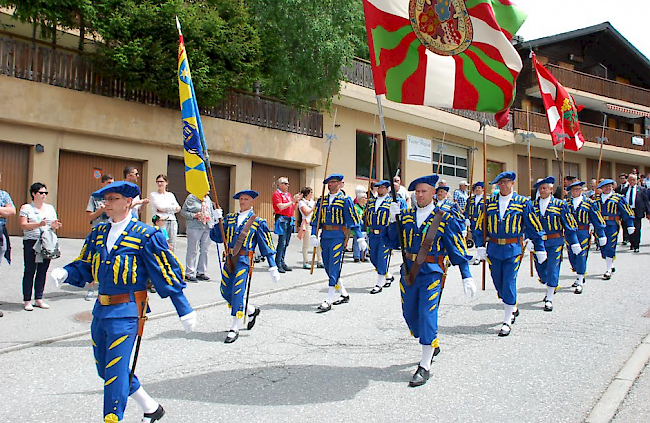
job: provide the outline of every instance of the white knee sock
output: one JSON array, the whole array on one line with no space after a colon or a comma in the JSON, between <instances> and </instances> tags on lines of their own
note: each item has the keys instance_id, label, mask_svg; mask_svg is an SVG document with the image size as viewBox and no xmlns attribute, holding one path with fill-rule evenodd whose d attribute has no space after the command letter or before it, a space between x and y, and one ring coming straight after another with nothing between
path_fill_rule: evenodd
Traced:
<instances>
[{"instance_id":1,"label":"white knee sock","mask_svg":"<svg viewBox=\"0 0 650 423\"><path fill-rule=\"evenodd\" d=\"M607 271L611 273L611 272L613 268L613 258L608 258L610 257L606 258Z\"/></svg>"},{"instance_id":2,"label":"white knee sock","mask_svg":"<svg viewBox=\"0 0 650 423\"><path fill-rule=\"evenodd\" d=\"M512 320L513 314L516 309L516 305L512 305L504 304L504 318L503 322L508 324L510 325Z\"/></svg>"},{"instance_id":3,"label":"white knee sock","mask_svg":"<svg viewBox=\"0 0 650 423\"><path fill-rule=\"evenodd\" d=\"M552 302L554 297L555 289L555 287L547 287L546 300Z\"/></svg>"},{"instance_id":4,"label":"white knee sock","mask_svg":"<svg viewBox=\"0 0 650 423\"><path fill-rule=\"evenodd\" d=\"M255 307L253 306L249 303L247 309L247 315L252 315L255 311Z\"/></svg>"},{"instance_id":5,"label":"white knee sock","mask_svg":"<svg viewBox=\"0 0 650 423\"><path fill-rule=\"evenodd\" d=\"M339 281L340 292L342 296L348 296L348 292L347 291L341 282Z\"/></svg>"},{"instance_id":6,"label":"white knee sock","mask_svg":"<svg viewBox=\"0 0 650 423\"><path fill-rule=\"evenodd\" d=\"M138 404L142 409L144 413L152 413L156 411L159 404L154 400L150 397L143 387L141 387L130 396L138 403Z\"/></svg>"},{"instance_id":7,"label":"white knee sock","mask_svg":"<svg viewBox=\"0 0 650 423\"><path fill-rule=\"evenodd\" d=\"M578 285L582 285L584 281L584 274L580 275L579 273L577 283Z\"/></svg>"},{"instance_id":8,"label":"white knee sock","mask_svg":"<svg viewBox=\"0 0 650 423\"><path fill-rule=\"evenodd\" d=\"M232 325L230 330L236 332L238 332L239 328L243 322L243 318L239 318L239 319L235 316L233 319Z\"/></svg>"},{"instance_id":9,"label":"white knee sock","mask_svg":"<svg viewBox=\"0 0 650 423\"><path fill-rule=\"evenodd\" d=\"M328 291L328 295L327 302L331 304L333 303L335 292L335 287L331 286L330 286Z\"/></svg>"},{"instance_id":10,"label":"white knee sock","mask_svg":"<svg viewBox=\"0 0 650 423\"><path fill-rule=\"evenodd\" d=\"M420 364L420 366L426 370L430 370L431 361L433 357L434 352L434 348L430 345L422 345L422 358Z\"/></svg>"},{"instance_id":11,"label":"white knee sock","mask_svg":"<svg viewBox=\"0 0 650 423\"><path fill-rule=\"evenodd\" d=\"M378 287L382 287L385 282L385 275L383 275L377 274L377 279L376 286Z\"/></svg>"}]
</instances>

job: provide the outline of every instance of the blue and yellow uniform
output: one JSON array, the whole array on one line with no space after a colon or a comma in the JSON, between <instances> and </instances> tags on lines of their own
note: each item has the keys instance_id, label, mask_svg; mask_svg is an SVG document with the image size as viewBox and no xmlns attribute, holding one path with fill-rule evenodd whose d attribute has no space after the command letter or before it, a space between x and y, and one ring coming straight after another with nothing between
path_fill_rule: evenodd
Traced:
<instances>
[{"instance_id":1,"label":"blue and yellow uniform","mask_svg":"<svg viewBox=\"0 0 650 423\"><path fill-rule=\"evenodd\" d=\"M615 258L616 254L616 246L619 228L618 221L622 220L622 224L625 228L634 227L633 221L634 213L629 206L625 198L618 193L612 192L610 196L603 202L602 194L597 194L594 199L595 208L600 212L605 222L605 235L607 238L607 244L600 247L601 255L604 259L609 258Z\"/></svg>"},{"instance_id":2,"label":"blue and yellow uniform","mask_svg":"<svg viewBox=\"0 0 650 423\"><path fill-rule=\"evenodd\" d=\"M605 237L605 222L598 208L590 198L583 197L579 206L574 209L573 197L566 200L567 207L577 223L577 237L583 251L579 255L575 255L569 247L568 250L568 256L572 267L578 275L584 275L586 272L586 267L590 233L589 230L589 224L593 225L596 234L598 238Z\"/></svg>"},{"instance_id":3,"label":"blue and yellow uniform","mask_svg":"<svg viewBox=\"0 0 650 423\"><path fill-rule=\"evenodd\" d=\"M372 263L379 275L386 275L388 270L388 263L391 249L386 244L386 232L389 224L390 216L390 205L393 201L389 194L386 196L377 208L376 205L378 199L374 197L369 200L363 213L362 220L367 229L368 237L369 256Z\"/></svg>"},{"instance_id":4,"label":"blue and yellow uniform","mask_svg":"<svg viewBox=\"0 0 650 423\"><path fill-rule=\"evenodd\" d=\"M166 239L161 231L132 218L109 252L105 246L112 222L98 223L88 236L78 258L63 268L69 273L65 282L80 287L90 282L99 282L98 297L93 309L93 318L91 326L91 336L97 370L104 383L104 418L106 422L116 422L122 420L128 396L139 389L140 383L135 375L129 387L130 358L138 330L139 310L135 299L146 295L147 280L151 280L159 295L164 298L170 297L180 317L194 312L183 293L185 287L183 267L168 246ZM127 297L126 302L111 304L118 296Z\"/></svg>"},{"instance_id":5,"label":"blue and yellow uniform","mask_svg":"<svg viewBox=\"0 0 650 423\"><path fill-rule=\"evenodd\" d=\"M516 281L521 259L523 236L529 238L533 243L536 251L544 251L544 231L540 222L535 213L530 199L514 192L502 218L500 217L499 204L500 194L487 198L487 259L494 285L499 296L506 305L515 306L517 300ZM476 245L480 247L484 246L484 239L482 230L476 232ZM484 217L482 211L477 218L477 227L482 228Z\"/></svg>"},{"instance_id":6,"label":"blue and yellow uniform","mask_svg":"<svg viewBox=\"0 0 650 423\"><path fill-rule=\"evenodd\" d=\"M462 235L462 231L464 224L464 216L456 204L442 201L440 207L435 207L422 224L418 227L416 218L417 208L410 208L402 212L400 216L402 228L402 240L408 262L410 268L431 225L437 211L442 211L443 217L426 260L422 265L412 285L407 285L403 277L408 273L403 264L401 268L400 286L403 316L413 336L419 339L419 343L423 345L430 345L435 348L439 346L439 341L437 336L438 324L438 308L445 257L449 257L452 264L459 266L463 280L472 276L469 269L466 243ZM388 243L390 247L395 248L399 247L398 228L396 223L391 223L388 230Z\"/></svg>"},{"instance_id":7,"label":"blue and yellow uniform","mask_svg":"<svg viewBox=\"0 0 650 423\"><path fill-rule=\"evenodd\" d=\"M238 255L234 257L234 269L228 270L225 265L222 270L222 281L220 289L222 296L227 302L233 316L239 319L244 318L244 303L253 253L258 247L261 255L267 258L269 267L275 267L276 263L274 257L276 252L274 248L270 230L265 219L256 216L242 245ZM224 231L227 241L225 245L228 250L232 251L242 231L253 214L252 208L248 216L238 225L238 219L239 213L228 213L223 220ZM217 243L223 243L221 232L217 224L210 230L210 238Z\"/></svg>"},{"instance_id":8,"label":"blue and yellow uniform","mask_svg":"<svg viewBox=\"0 0 650 423\"><path fill-rule=\"evenodd\" d=\"M346 238L346 233L348 230L353 231L358 238L362 238L359 218L354 210L353 201L339 190L330 203L328 194L325 198L325 202L321 208L322 197L317 201L311 222L312 228L312 235L317 235L317 225L320 220L320 229L322 229L320 241L324 266L329 279L329 286L338 288L337 284L339 279L341 268L341 262L345 247L344 242Z\"/></svg>"},{"instance_id":9,"label":"blue and yellow uniform","mask_svg":"<svg viewBox=\"0 0 650 423\"><path fill-rule=\"evenodd\" d=\"M469 220L470 223L467 229L472 235L472 239L476 241L477 237L476 232L478 231L482 231L482 227L478 226L477 223L479 216L483 212L483 207L484 195L480 197L477 203L476 199L476 195L472 194L467 201L464 213L465 221Z\"/></svg>"},{"instance_id":10,"label":"blue and yellow uniform","mask_svg":"<svg viewBox=\"0 0 650 423\"><path fill-rule=\"evenodd\" d=\"M533 203L533 207L545 233L544 238L544 246L547 253L547 259L541 264L535 257L535 265L538 275L543 283L549 287L557 287L559 283L559 276L563 247L565 238L568 245L573 245L578 243L577 233L577 224L567 204L563 201L550 195L549 203L544 214L541 213L540 204L540 199L536 199Z\"/></svg>"}]
</instances>

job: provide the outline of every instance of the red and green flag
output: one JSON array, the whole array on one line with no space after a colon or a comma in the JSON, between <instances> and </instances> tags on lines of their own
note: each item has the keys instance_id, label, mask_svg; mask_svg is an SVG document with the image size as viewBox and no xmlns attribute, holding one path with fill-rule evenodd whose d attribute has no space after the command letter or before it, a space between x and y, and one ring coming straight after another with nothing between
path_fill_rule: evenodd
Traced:
<instances>
[{"instance_id":1,"label":"red and green flag","mask_svg":"<svg viewBox=\"0 0 650 423\"><path fill-rule=\"evenodd\" d=\"M515 82L522 68L521 58L510 41L526 19L526 15L509 0L364 0L364 9L376 95L384 94L388 100L402 103L470 110L494 113L499 127L505 126L509 118L509 108L515 96Z\"/></svg>"}]
</instances>

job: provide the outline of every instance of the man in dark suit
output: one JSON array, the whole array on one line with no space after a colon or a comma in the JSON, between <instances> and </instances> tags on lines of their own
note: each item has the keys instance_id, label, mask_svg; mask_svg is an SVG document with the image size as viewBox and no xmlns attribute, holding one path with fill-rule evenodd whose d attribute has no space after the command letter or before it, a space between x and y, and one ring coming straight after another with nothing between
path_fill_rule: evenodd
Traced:
<instances>
[{"instance_id":1,"label":"man in dark suit","mask_svg":"<svg viewBox=\"0 0 650 423\"><path fill-rule=\"evenodd\" d=\"M628 187L624 191L622 194L630 206L630 207L634 213L633 223L634 221L635 232L627 237L630 243L630 250L632 250L636 253L639 252L639 248L641 233L641 223L643 218L646 217L650 220L650 201L648 197L647 189L638 185L637 182L637 176L634 174L630 174L627 178Z\"/></svg>"},{"instance_id":2,"label":"man in dark suit","mask_svg":"<svg viewBox=\"0 0 650 423\"><path fill-rule=\"evenodd\" d=\"M568 175L566 176L565 176L563 181L563 185L561 186L558 184L554 194L554 197L562 200L566 197L566 193L565 189L575 181L577 180L577 176L572 176Z\"/></svg>"},{"instance_id":3,"label":"man in dark suit","mask_svg":"<svg viewBox=\"0 0 650 423\"><path fill-rule=\"evenodd\" d=\"M623 195L626 191L629 186L629 184L627 180L627 175L628 174L624 173L619 175L619 183L614 190L614 192ZM625 230L622 231L623 235L623 238L622 245L627 245L629 236ZM620 224L619 227L620 229Z\"/></svg>"}]
</instances>

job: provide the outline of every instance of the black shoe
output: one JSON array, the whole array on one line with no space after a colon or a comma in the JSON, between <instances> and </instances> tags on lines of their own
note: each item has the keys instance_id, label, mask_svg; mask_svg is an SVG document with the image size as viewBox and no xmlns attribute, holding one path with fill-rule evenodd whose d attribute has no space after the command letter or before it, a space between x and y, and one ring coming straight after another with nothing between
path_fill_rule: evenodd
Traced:
<instances>
[{"instance_id":1,"label":"black shoe","mask_svg":"<svg viewBox=\"0 0 650 423\"><path fill-rule=\"evenodd\" d=\"M508 323L503 323L500 331L498 334L499 337L502 337L509 336L509 335L511 331L511 325L507 324Z\"/></svg>"},{"instance_id":2,"label":"black shoe","mask_svg":"<svg viewBox=\"0 0 650 423\"><path fill-rule=\"evenodd\" d=\"M228 335L231 333L235 333L235 335L231 337L229 336L226 337L224 341L224 343L229 344L234 342L238 339L239 335L239 333L238 331L236 332L232 330L231 329L228 333Z\"/></svg>"},{"instance_id":3,"label":"black shoe","mask_svg":"<svg viewBox=\"0 0 650 423\"><path fill-rule=\"evenodd\" d=\"M285 271L291 271L294 270L285 264L283 264L282 267Z\"/></svg>"},{"instance_id":4,"label":"black shoe","mask_svg":"<svg viewBox=\"0 0 650 423\"><path fill-rule=\"evenodd\" d=\"M545 301L544 306L544 311L549 312L553 311L553 305L551 301Z\"/></svg>"},{"instance_id":5,"label":"black shoe","mask_svg":"<svg viewBox=\"0 0 650 423\"><path fill-rule=\"evenodd\" d=\"M412 378L409 382L408 386L411 387L417 387L426 384L427 381L430 377L430 371L426 370L420 366L418 366L418 367Z\"/></svg>"},{"instance_id":6,"label":"black shoe","mask_svg":"<svg viewBox=\"0 0 650 423\"><path fill-rule=\"evenodd\" d=\"M207 275L203 274L197 274L196 279L202 281L209 281L210 279Z\"/></svg>"},{"instance_id":7,"label":"black shoe","mask_svg":"<svg viewBox=\"0 0 650 423\"><path fill-rule=\"evenodd\" d=\"M629 250L634 250L634 248L631 244L629 247Z\"/></svg>"},{"instance_id":8,"label":"black shoe","mask_svg":"<svg viewBox=\"0 0 650 423\"><path fill-rule=\"evenodd\" d=\"M634 248L633 252L635 253L639 253L639 248Z\"/></svg>"},{"instance_id":9,"label":"black shoe","mask_svg":"<svg viewBox=\"0 0 650 423\"><path fill-rule=\"evenodd\" d=\"M573 288L576 288L578 285L577 279L572 285Z\"/></svg>"},{"instance_id":10,"label":"black shoe","mask_svg":"<svg viewBox=\"0 0 650 423\"><path fill-rule=\"evenodd\" d=\"M281 273L286 273L286 272L282 266L277 266L278 272Z\"/></svg>"},{"instance_id":11,"label":"black shoe","mask_svg":"<svg viewBox=\"0 0 650 423\"><path fill-rule=\"evenodd\" d=\"M3 317L4 315L2 311L0 309L0 317Z\"/></svg>"},{"instance_id":12,"label":"black shoe","mask_svg":"<svg viewBox=\"0 0 650 423\"><path fill-rule=\"evenodd\" d=\"M622 241L621 245L627 245L627 241L623 240L625 241Z\"/></svg>"},{"instance_id":13,"label":"black shoe","mask_svg":"<svg viewBox=\"0 0 650 423\"><path fill-rule=\"evenodd\" d=\"M603 279L606 280L610 280L612 276L611 272L607 271L606 271L603 276Z\"/></svg>"},{"instance_id":14,"label":"black shoe","mask_svg":"<svg viewBox=\"0 0 650 423\"><path fill-rule=\"evenodd\" d=\"M341 295L340 298L332 303L334 305L338 305L351 302L350 301L350 297L349 295L345 296Z\"/></svg>"},{"instance_id":15,"label":"black shoe","mask_svg":"<svg viewBox=\"0 0 650 423\"><path fill-rule=\"evenodd\" d=\"M433 363L433 358L434 358L438 355L439 355L441 351L440 347L436 347L435 346L434 351L432 359L431 363L432 361Z\"/></svg>"},{"instance_id":16,"label":"black shoe","mask_svg":"<svg viewBox=\"0 0 650 423\"><path fill-rule=\"evenodd\" d=\"M327 312L331 310L332 305L326 301L325 301L320 305L318 307L318 313L322 313Z\"/></svg>"},{"instance_id":17,"label":"black shoe","mask_svg":"<svg viewBox=\"0 0 650 423\"><path fill-rule=\"evenodd\" d=\"M256 307L254 313L249 315L248 316L249 320L247 324L247 330L251 330L254 326L256 322L256 318L260 313L260 309Z\"/></svg>"},{"instance_id":18,"label":"black shoe","mask_svg":"<svg viewBox=\"0 0 650 423\"><path fill-rule=\"evenodd\" d=\"M386 278L386 281L389 282L393 282L395 279L394 275L391 275L390 278Z\"/></svg>"},{"instance_id":19,"label":"black shoe","mask_svg":"<svg viewBox=\"0 0 650 423\"><path fill-rule=\"evenodd\" d=\"M391 286L392 282L393 281L388 281L388 280L384 283L383 287L387 288Z\"/></svg>"},{"instance_id":20,"label":"black shoe","mask_svg":"<svg viewBox=\"0 0 650 423\"><path fill-rule=\"evenodd\" d=\"M159 404L157 410L152 413L144 413L143 417L142 422L147 423L152 423L160 420L165 415L165 411L163 407Z\"/></svg>"},{"instance_id":21,"label":"black shoe","mask_svg":"<svg viewBox=\"0 0 650 423\"><path fill-rule=\"evenodd\" d=\"M581 294L583 291L583 286L581 285L577 285L575 288L575 289L574 293L577 294Z\"/></svg>"},{"instance_id":22,"label":"black shoe","mask_svg":"<svg viewBox=\"0 0 650 423\"><path fill-rule=\"evenodd\" d=\"M185 279L185 281L190 282L197 283L198 281L196 277L192 276L186 276Z\"/></svg>"},{"instance_id":23,"label":"black shoe","mask_svg":"<svg viewBox=\"0 0 650 423\"><path fill-rule=\"evenodd\" d=\"M360 262L360 259L356 258L352 261L354 261L354 263L356 263Z\"/></svg>"},{"instance_id":24,"label":"black shoe","mask_svg":"<svg viewBox=\"0 0 650 423\"><path fill-rule=\"evenodd\" d=\"M614 266L612 269L612 273L613 273L617 270L616 269Z\"/></svg>"},{"instance_id":25,"label":"black shoe","mask_svg":"<svg viewBox=\"0 0 650 423\"><path fill-rule=\"evenodd\" d=\"M513 315L512 319L511 324L514 324L516 320L517 317L519 317L519 309L517 308L513 314Z\"/></svg>"},{"instance_id":26,"label":"black shoe","mask_svg":"<svg viewBox=\"0 0 650 423\"><path fill-rule=\"evenodd\" d=\"M375 286L370 292L370 294L377 294L383 291L382 287Z\"/></svg>"}]
</instances>

